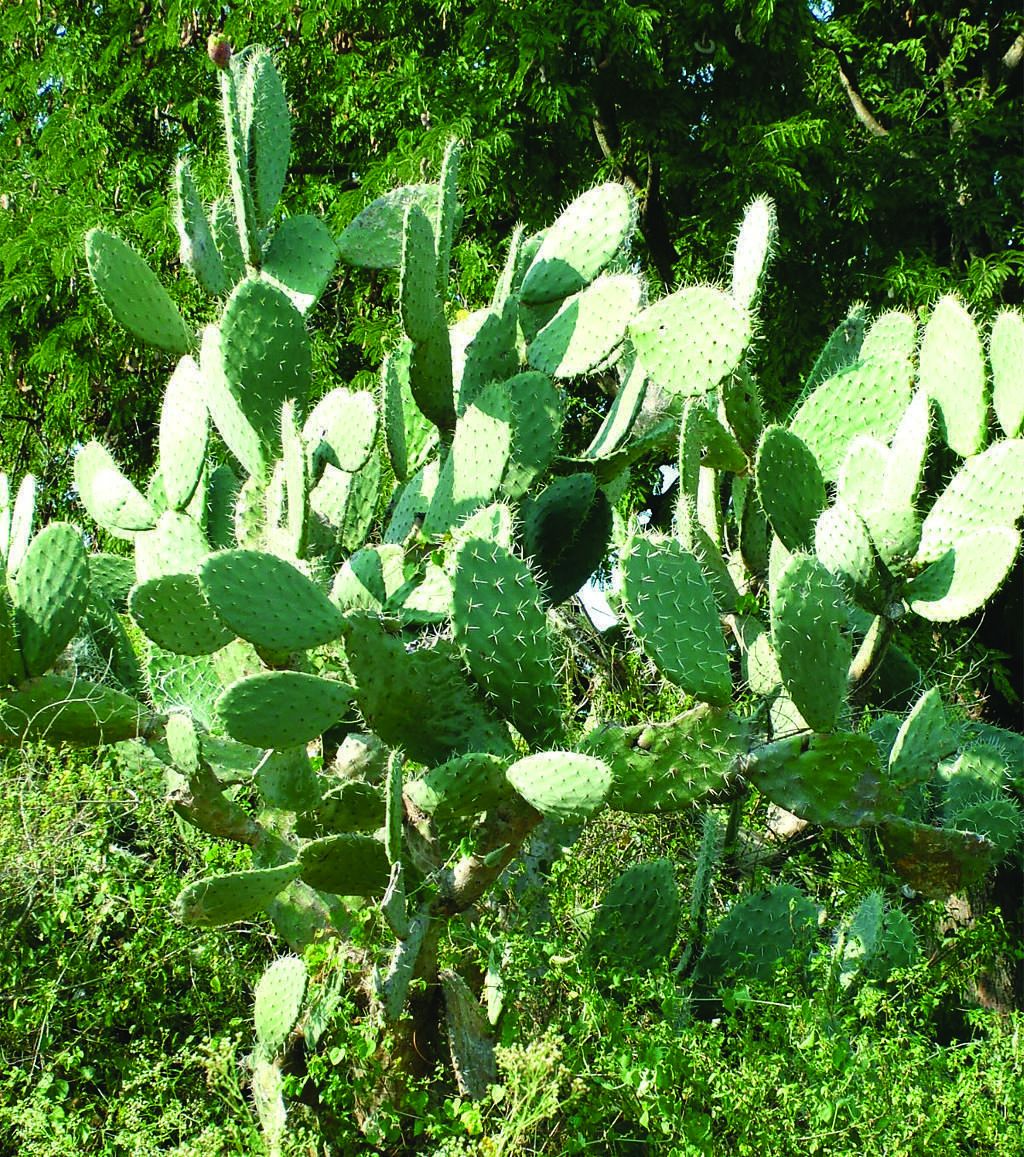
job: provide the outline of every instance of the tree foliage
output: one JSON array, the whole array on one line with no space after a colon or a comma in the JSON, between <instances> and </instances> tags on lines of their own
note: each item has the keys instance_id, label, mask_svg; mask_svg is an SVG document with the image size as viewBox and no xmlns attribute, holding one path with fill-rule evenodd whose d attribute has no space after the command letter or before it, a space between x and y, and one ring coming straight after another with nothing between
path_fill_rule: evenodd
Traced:
<instances>
[{"instance_id":1,"label":"tree foliage","mask_svg":"<svg viewBox=\"0 0 1024 1157\"><path fill-rule=\"evenodd\" d=\"M1022 299L1021 61L1024 19L1016 5L898 4L873 0L730 0L725 4L463 0L273 2L132 4L116 0L103 5L9 5L0 16L0 367L3 466L16 474L33 467L59 492L67 477L67 449L77 439L97 432L144 467L150 461L155 399L169 366L116 331L83 280L82 234L93 224L115 227L172 278L178 260L164 195L177 154L209 155L211 88L205 36L218 27L239 44L260 41L276 48L297 124L287 212L321 212L339 232L365 203L397 183L435 176L443 145L454 133L470 143L462 173L467 219L459 252L455 303L472 309L502 260L496 245L518 219L535 229L582 187L612 176L640 195L640 258L658 281L720 279L723 242L744 204L758 192L772 195L779 209L781 246L764 315L777 339L759 372L769 402L784 404L851 300L919 307L954 289L981 313ZM333 319L317 350L334 377L345 381L376 363L391 331L390 282L361 274L341 274L322 306ZM176 291L186 311L203 308L182 277Z\"/></svg>"}]
</instances>

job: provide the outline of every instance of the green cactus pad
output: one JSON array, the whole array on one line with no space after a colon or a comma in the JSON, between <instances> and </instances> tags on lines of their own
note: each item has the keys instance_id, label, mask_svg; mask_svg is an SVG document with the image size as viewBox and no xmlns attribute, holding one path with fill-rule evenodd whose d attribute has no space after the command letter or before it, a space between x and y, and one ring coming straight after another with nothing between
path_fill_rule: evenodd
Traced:
<instances>
[{"instance_id":1,"label":"green cactus pad","mask_svg":"<svg viewBox=\"0 0 1024 1157\"><path fill-rule=\"evenodd\" d=\"M643 294L642 284L633 273L600 277L580 292L566 299L555 315L537 334L527 347L527 361L531 367L555 378L568 378L588 373L608 361L624 340L627 326L639 307Z\"/></svg>"},{"instance_id":2,"label":"green cactus pad","mask_svg":"<svg viewBox=\"0 0 1024 1157\"><path fill-rule=\"evenodd\" d=\"M288 549L281 552L291 558L302 559L306 556L309 541L310 489L310 477L305 449L299 427L294 405L289 399L282 407L281 420L282 457L280 466L275 468L275 478L279 469L283 476L285 511L277 511L273 524L280 526Z\"/></svg>"},{"instance_id":3,"label":"green cactus pad","mask_svg":"<svg viewBox=\"0 0 1024 1157\"><path fill-rule=\"evenodd\" d=\"M160 472L169 506L175 510L183 510L190 502L201 479L206 458L208 425L206 404L203 394L203 380L197 363L189 356L180 359L168 383L161 411L158 443Z\"/></svg>"},{"instance_id":4,"label":"green cactus pad","mask_svg":"<svg viewBox=\"0 0 1024 1157\"><path fill-rule=\"evenodd\" d=\"M612 809L644 814L684 811L699 800L724 788L728 783L738 756L746 752L748 741L748 727L743 721L721 710L702 704L668 722L622 728L614 724L605 725L586 736L584 751L604 761L611 769L612 783L607 802Z\"/></svg>"},{"instance_id":5,"label":"green cactus pad","mask_svg":"<svg viewBox=\"0 0 1024 1157\"><path fill-rule=\"evenodd\" d=\"M867 312L863 303L857 303L851 309L847 316L833 331L804 384L797 405L803 402L819 385L855 364L859 359L863 341Z\"/></svg>"},{"instance_id":6,"label":"green cactus pad","mask_svg":"<svg viewBox=\"0 0 1024 1157\"><path fill-rule=\"evenodd\" d=\"M932 687L922 694L900 728L889 754L889 778L894 787L902 789L917 783L930 781L934 776L937 763L957 749L957 740L947 723L938 688Z\"/></svg>"},{"instance_id":7,"label":"green cactus pad","mask_svg":"<svg viewBox=\"0 0 1024 1157\"><path fill-rule=\"evenodd\" d=\"M318 301L329 283L338 258L337 245L326 226L320 219L311 215L300 215L285 219L275 231L263 255L261 276L286 294L300 314L307 315Z\"/></svg>"},{"instance_id":8,"label":"green cactus pad","mask_svg":"<svg viewBox=\"0 0 1024 1157\"><path fill-rule=\"evenodd\" d=\"M909 358L913 356L917 335L917 322L912 315L899 311L888 311L876 316L863 339L859 354L859 360L866 361L876 358L898 357Z\"/></svg>"},{"instance_id":9,"label":"green cactus pad","mask_svg":"<svg viewBox=\"0 0 1024 1157\"><path fill-rule=\"evenodd\" d=\"M342 611L361 609L378 611L405 583L404 556L401 546L394 544L382 544L359 550L347 559L335 576L330 595L331 602Z\"/></svg>"},{"instance_id":10,"label":"green cactus pad","mask_svg":"<svg viewBox=\"0 0 1024 1157\"><path fill-rule=\"evenodd\" d=\"M612 454L623 446L641 409L646 393L646 374L640 361L633 357L601 426L584 453L584 457L597 458ZM620 362L620 375L623 370Z\"/></svg>"},{"instance_id":11,"label":"green cactus pad","mask_svg":"<svg viewBox=\"0 0 1024 1157\"><path fill-rule=\"evenodd\" d=\"M317 775L313 768L305 746L301 745L281 750L268 751L255 769L253 780L260 794L269 806L287 811L303 812L316 807L321 802L321 793Z\"/></svg>"},{"instance_id":12,"label":"green cactus pad","mask_svg":"<svg viewBox=\"0 0 1024 1157\"><path fill-rule=\"evenodd\" d=\"M194 336L185 324L178 310L144 259L122 239L97 227L86 234L86 256L90 275L103 301L117 322L139 340L175 355L187 354L194 346Z\"/></svg>"},{"instance_id":13,"label":"green cactus pad","mask_svg":"<svg viewBox=\"0 0 1024 1157\"><path fill-rule=\"evenodd\" d=\"M961 619L979 610L1002 584L1012 568L1020 549L1020 532L1005 526L995 526L963 534L955 546L906 584L903 595L914 612L930 621L945 622Z\"/></svg>"},{"instance_id":14,"label":"green cactus pad","mask_svg":"<svg viewBox=\"0 0 1024 1157\"><path fill-rule=\"evenodd\" d=\"M379 789L367 783L357 782L341 783L327 792L316 809L316 820L328 833L374 832L386 822L386 805Z\"/></svg>"},{"instance_id":15,"label":"green cactus pad","mask_svg":"<svg viewBox=\"0 0 1024 1157\"><path fill-rule=\"evenodd\" d=\"M720 402L721 414L736 439L748 457L754 458L764 425L764 414L757 385L749 371L742 364L734 373L725 377L720 384Z\"/></svg>"},{"instance_id":16,"label":"green cactus pad","mask_svg":"<svg viewBox=\"0 0 1024 1157\"><path fill-rule=\"evenodd\" d=\"M14 622L14 607L7 584L0 581L0 693L5 688L19 685L26 677L26 672L18 642Z\"/></svg>"},{"instance_id":17,"label":"green cactus pad","mask_svg":"<svg viewBox=\"0 0 1024 1157\"><path fill-rule=\"evenodd\" d=\"M831 574L836 577L848 596L860 606L874 613L884 613L893 599L893 592L877 556L867 527L856 510L841 500L822 512L815 526L814 546L817 557Z\"/></svg>"},{"instance_id":18,"label":"green cactus pad","mask_svg":"<svg viewBox=\"0 0 1024 1157\"><path fill-rule=\"evenodd\" d=\"M417 808L439 820L478 814L499 803L508 793L508 782L504 771L508 762L494 755L483 753L470 753L447 762L426 772L423 776L405 785L405 795Z\"/></svg>"},{"instance_id":19,"label":"green cactus pad","mask_svg":"<svg viewBox=\"0 0 1024 1157\"><path fill-rule=\"evenodd\" d=\"M210 224L217 250L220 255L228 281L226 292L246 275L246 264L230 197L222 197L215 200L210 208Z\"/></svg>"},{"instance_id":20,"label":"green cactus pad","mask_svg":"<svg viewBox=\"0 0 1024 1157\"><path fill-rule=\"evenodd\" d=\"M432 459L414 475L398 490L391 517L384 534L384 542L403 544L415 527L422 526L436 487L440 468L437 459Z\"/></svg>"},{"instance_id":21,"label":"green cactus pad","mask_svg":"<svg viewBox=\"0 0 1024 1157\"><path fill-rule=\"evenodd\" d=\"M632 630L663 676L681 689L720 707L729 704L732 690L728 656L712 593L695 557L674 540L636 537L627 545L620 559L625 610Z\"/></svg>"},{"instance_id":22,"label":"green cactus pad","mask_svg":"<svg viewBox=\"0 0 1024 1157\"><path fill-rule=\"evenodd\" d=\"M693 981L697 988L725 983L736 977L764 980L770 979L778 962L798 947L810 944L818 919L818 908L791 884L783 884L771 889L746 896L735 904L717 925L693 972Z\"/></svg>"},{"instance_id":23,"label":"green cactus pad","mask_svg":"<svg viewBox=\"0 0 1024 1157\"><path fill-rule=\"evenodd\" d=\"M958 550L963 536L991 527L1012 527L1024 512L1024 439L1007 439L968 459L958 471L940 495L924 520L920 545L915 561L921 563L936 561L952 548Z\"/></svg>"},{"instance_id":24,"label":"green cactus pad","mask_svg":"<svg viewBox=\"0 0 1024 1157\"><path fill-rule=\"evenodd\" d=\"M607 551L612 531L612 510L605 494L592 474L581 473L555 479L525 511L523 521L523 548L537 572L546 605L551 606L560 604L577 592L601 564Z\"/></svg>"},{"instance_id":25,"label":"green cactus pad","mask_svg":"<svg viewBox=\"0 0 1024 1157\"><path fill-rule=\"evenodd\" d=\"M477 509L487 504L496 493L504 475L512 447L511 406L501 383L492 383L479 391L474 401L458 420L450 450L442 467L423 528L425 535L437 536L456 526Z\"/></svg>"},{"instance_id":26,"label":"green cactus pad","mask_svg":"<svg viewBox=\"0 0 1024 1157\"><path fill-rule=\"evenodd\" d=\"M403 239L401 278L399 290L403 328L413 343L410 364L410 385L419 410L444 432L454 428L455 412L452 379L451 349L441 297L437 291L435 241L430 221L415 204L406 210Z\"/></svg>"},{"instance_id":27,"label":"green cactus pad","mask_svg":"<svg viewBox=\"0 0 1024 1157\"><path fill-rule=\"evenodd\" d=\"M781 686L781 675L772 645L770 632L756 617L736 615L733 621L734 632L738 635L741 657L741 668L744 681L754 694L763 697L772 696Z\"/></svg>"},{"instance_id":28,"label":"green cactus pad","mask_svg":"<svg viewBox=\"0 0 1024 1157\"><path fill-rule=\"evenodd\" d=\"M500 314L486 308L478 310L458 320L449 330L452 359L453 391L457 413L461 414L469 403L473 401L479 389L491 381L506 379L520 370L520 358L517 346L517 313L513 302L508 302Z\"/></svg>"},{"instance_id":29,"label":"green cactus pad","mask_svg":"<svg viewBox=\"0 0 1024 1157\"><path fill-rule=\"evenodd\" d=\"M302 879L314 889L338 895L370 897L382 896L387 889L391 868L383 843L373 836L356 834L341 834L313 841L303 846L299 857Z\"/></svg>"},{"instance_id":30,"label":"green cactus pad","mask_svg":"<svg viewBox=\"0 0 1024 1157\"><path fill-rule=\"evenodd\" d=\"M238 84L238 106L240 125L248 165L257 226L263 230L273 215L285 183L290 149L290 117L283 85L270 53L266 48L257 45L245 54L243 71Z\"/></svg>"},{"instance_id":31,"label":"green cactus pad","mask_svg":"<svg viewBox=\"0 0 1024 1157\"><path fill-rule=\"evenodd\" d=\"M271 671L247 677L229 686L217 700L216 711L227 733L239 742L262 748L284 749L312 741L344 717L355 690L348 685L309 674L290 671Z\"/></svg>"},{"instance_id":32,"label":"green cactus pad","mask_svg":"<svg viewBox=\"0 0 1024 1157\"><path fill-rule=\"evenodd\" d=\"M379 620L367 615L349 613L343 633L346 655L356 685L355 702L368 727L389 745L405 750L412 759L427 765L446 762L454 754L469 749L502 753L510 748L506 732L488 716L467 681L453 647L444 641L408 652L401 638L388 634Z\"/></svg>"},{"instance_id":33,"label":"green cactus pad","mask_svg":"<svg viewBox=\"0 0 1024 1157\"><path fill-rule=\"evenodd\" d=\"M666 858L633 865L618 877L605 894L595 916L586 947L586 954L601 967L631 977L644 975L663 966L674 946L679 932L680 903L672 864Z\"/></svg>"},{"instance_id":34,"label":"green cactus pad","mask_svg":"<svg viewBox=\"0 0 1024 1157\"><path fill-rule=\"evenodd\" d=\"M804 441L813 454L826 482L836 482L850 445L856 436L866 434L888 445L912 397L913 368L908 357L891 355L860 362L822 383L800 406L789 425L789 429Z\"/></svg>"},{"instance_id":35,"label":"green cactus pad","mask_svg":"<svg viewBox=\"0 0 1024 1157\"><path fill-rule=\"evenodd\" d=\"M202 927L217 927L252 918L258 914L290 883L300 876L299 863L293 862L276 867L229 873L199 880L185 888L176 899L175 906L178 916L185 924Z\"/></svg>"},{"instance_id":36,"label":"green cactus pad","mask_svg":"<svg viewBox=\"0 0 1024 1157\"><path fill-rule=\"evenodd\" d=\"M1024 352L1024 317L1019 310L1003 309L997 314L992 326L989 344L989 356L992 367L993 382L992 403L998 421L1007 438L1019 437L1024 421Z\"/></svg>"},{"instance_id":37,"label":"green cactus pad","mask_svg":"<svg viewBox=\"0 0 1024 1157\"><path fill-rule=\"evenodd\" d=\"M433 219L433 233L436 240L436 283L438 293L443 296L447 290L450 272L450 259L452 242L460 214L457 196L458 169L462 151L461 143L455 138L446 144L438 184L438 196L436 213Z\"/></svg>"},{"instance_id":38,"label":"green cactus pad","mask_svg":"<svg viewBox=\"0 0 1024 1157\"><path fill-rule=\"evenodd\" d=\"M26 474L19 485L12 509L9 504L9 492L5 494L3 505L3 521L6 532L0 537L8 575L16 575L29 545L33 533L38 485L34 475ZM0 475L6 481L6 475Z\"/></svg>"},{"instance_id":39,"label":"green cactus pad","mask_svg":"<svg viewBox=\"0 0 1024 1157\"><path fill-rule=\"evenodd\" d=\"M944 899L969 887L983 877L995 862L996 852L992 844L981 835L899 819L891 819L879 828L881 844L894 871L906 884L930 898Z\"/></svg>"},{"instance_id":40,"label":"green cactus pad","mask_svg":"<svg viewBox=\"0 0 1024 1157\"><path fill-rule=\"evenodd\" d=\"M454 560L452 619L454 637L473 676L496 706L530 743L545 744L558 741L561 733L561 709L551 644L536 579L529 567L500 545L481 538L471 538L459 545Z\"/></svg>"},{"instance_id":41,"label":"green cactus pad","mask_svg":"<svg viewBox=\"0 0 1024 1157\"><path fill-rule=\"evenodd\" d=\"M528 371L505 380L502 386L511 406L512 428L512 442L509 461L501 483L501 490L510 500L522 497L537 478L549 467L557 449L566 410L565 398L544 373Z\"/></svg>"},{"instance_id":42,"label":"green cactus pad","mask_svg":"<svg viewBox=\"0 0 1024 1157\"><path fill-rule=\"evenodd\" d=\"M236 403L267 449L278 447L281 408L287 397L295 401L300 410L304 410L311 382L311 349L302 316L286 295L267 281L249 278L238 285L227 302L220 325L219 340L220 362L224 380ZM213 400L209 399L211 412L220 426Z\"/></svg>"},{"instance_id":43,"label":"green cactus pad","mask_svg":"<svg viewBox=\"0 0 1024 1157\"><path fill-rule=\"evenodd\" d=\"M437 427L423 415L413 397L410 376L412 344L406 337L386 357L382 368L384 424L388 454L397 479L403 483L421 469L437 440L438 434Z\"/></svg>"},{"instance_id":44,"label":"green cactus pad","mask_svg":"<svg viewBox=\"0 0 1024 1157\"><path fill-rule=\"evenodd\" d=\"M192 718L185 713L175 713L168 718L165 731L165 738L170 756L175 768L185 777L193 776L199 769L202 756L202 746Z\"/></svg>"},{"instance_id":45,"label":"green cactus pad","mask_svg":"<svg viewBox=\"0 0 1024 1157\"><path fill-rule=\"evenodd\" d=\"M71 678L50 673L26 681L15 691L0 694L0 744L20 744L33 740L45 740L53 744L65 743L98 746L155 734L159 724L158 718L149 714L143 705L130 696L112 688L91 683L81 678Z\"/></svg>"},{"instance_id":46,"label":"green cactus pad","mask_svg":"<svg viewBox=\"0 0 1024 1157\"><path fill-rule=\"evenodd\" d=\"M175 654L196 656L210 654L224 647L235 638L235 633L223 624L206 602L197 575L173 574L155 577L133 588L127 603L133 619L147 636L159 647Z\"/></svg>"},{"instance_id":47,"label":"green cactus pad","mask_svg":"<svg viewBox=\"0 0 1024 1157\"><path fill-rule=\"evenodd\" d=\"M257 1039L267 1054L274 1054L282 1047L298 1021L301 1012L306 989L307 973L305 962L299 957L289 956L276 959L265 971L255 989L254 1020Z\"/></svg>"},{"instance_id":48,"label":"green cactus pad","mask_svg":"<svg viewBox=\"0 0 1024 1157\"><path fill-rule=\"evenodd\" d=\"M851 641L844 631L847 620L847 610L840 588L821 562L812 557L798 555L790 558L777 575L770 593L772 640L779 667L786 688L809 727L819 731L830 731L835 727L845 700L852 649Z\"/></svg>"},{"instance_id":49,"label":"green cactus pad","mask_svg":"<svg viewBox=\"0 0 1024 1157\"><path fill-rule=\"evenodd\" d=\"M362 469L356 473L341 471L328 464L324 468L324 474L310 496L310 509L317 516L325 539L330 542L330 548L324 545L323 550L337 547L346 552L353 552L363 546L372 523L380 490L381 468L378 456L372 455Z\"/></svg>"},{"instance_id":50,"label":"green cactus pad","mask_svg":"<svg viewBox=\"0 0 1024 1157\"><path fill-rule=\"evenodd\" d=\"M987 438L987 418L986 377L983 349L974 322L961 303L955 297L945 296L937 303L926 327L920 348L918 377L920 385L936 403L940 425L948 445L963 458L978 453L985 445Z\"/></svg>"},{"instance_id":51,"label":"green cactus pad","mask_svg":"<svg viewBox=\"0 0 1024 1157\"><path fill-rule=\"evenodd\" d=\"M815 525L827 502L825 483L814 454L798 435L780 426L770 426L764 433L757 452L756 473L759 499L774 531L789 551L809 550L813 546Z\"/></svg>"},{"instance_id":52,"label":"green cactus pad","mask_svg":"<svg viewBox=\"0 0 1024 1157\"><path fill-rule=\"evenodd\" d=\"M175 166L174 191L172 214L180 242L179 257L208 295L218 296L229 292L230 283L207 216L197 190L186 158L179 158Z\"/></svg>"},{"instance_id":53,"label":"green cactus pad","mask_svg":"<svg viewBox=\"0 0 1024 1157\"><path fill-rule=\"evenodd\" d=\"M136 575L139 583L168 574L195 573L202 558L209 553L209 546L198 524L188 515L169 510L161 514L154 529L136 534Z\"/></svg>"},{"instance_id":54,"label":"green cactus pad","mask_svg":"<svg viewBox=\"0 0 1024 1157\"><path fill-rule=\"evenodd\" d=\"M156 525L156 513L151 505L118 469L112 457L98 442L92 441L80 450L74 460L74 474L75 484L82 502L91 517L116 537L131 539L137 531L151 529Z\"/></svg>"},{"instance_id":55,"label":"green cactus pad","mask_svg":"<svg viewBox=\"0 0 1024 1157\"><path fill-rule=\"evenodd\" d=\"M547 231L524 276L520 288L520 298L526 305L537 305L561 300L587 286L610 262L629 236L634 222L635 210L627 190L618 183L608 183L590 190L574 200Z\"/></svg>"},{"instance_id":56,"label":"green cactus pad","mask_svg":"<svg viewBox=\"0 0 1024 1157\"><path fill-rule=\"evenodd\" d=\"M393 869L396 865L401 868L405 806L402 792L404 755L394 750L389 756L386 776L383 785L385 808L385 821L382 834L386 856Z\"/></svg>"},{"instance_id":57,"label":"green cactus pad","mask_svg":"<svg viewBox=\"0 0 1024 1157\"><path fill-rule=\"evenodd\" d=\"M324 645L339 637L345 619L319 587L288 561L266 552L237 550L217 552L206 557L200 569L200 579L206 598L223 622L240 637L267 651L278 652L300 651Z\"/></svg>"},{"instance_id":58,"label":"green cactus pad","mask_svg":"<svg viewBox=\"0 0 1024 1157\"><path fill-rule=\"evenodd\" d=\"M303 426L302 436L306 449L311 476L319 476L319 463L329 463L339 469L351 472L359 471L366 465L375 445L378 426L377 408L373 395L368 392L337 388L325 395L310 413Z\"/></svg>"},{"instance_id":59,"label":"green cactus pad","mask_svg":"<svg viewBox=\"0 0 1024 1157\"><path fill-rule=\"evenodd\" d=\"M506 771L507 780L523 798L544 815L564 820L578 819L591 815L604 805L612 784L611 770L603 761L595 757L564 751L545 751L517 760Z\"/></svg>"},{"instance_id":60,"label":"green cactus pad","mask_svg":"<svg viewBox=\"0 0 1024 1157\"><path fill-rule=\"evenodd\" d=\"M727 294L708 285L683 288L649 307L634 318L629 327L629 333L645 369L656 384L668 393L686 396L705 393L738 368L751 336L749 317Z\"/></svg>"},{"instance_id":61,"label":"green cactus pad","mask_svg":"<svg viewBox=\"0 0 1024 1157\"><path fill-rule=\"evenodd\" d=\"M208 412L228 448L248 474L252 476L261 476L269 458L259 432L246 412L243 400L239 398L227 377L221 355L219 330L213 326L207 326L203 332L200 353L200 364Z\"/></svg>"},{"instance_id":62,"label":"green cactus pad","mask_svg":"<svg viewBox=\"0 0 1024 1157\"><path fill-rule=\"evenodd\" d=\"M777 242L778 232L777 217L774 204L769 198L762 196L753 200L745 209L743 221L736 239L733 252L731 286L731 295L741 309L750 311L759 297L764 283L767 265Z\"/></svg>"},{"instance_id":63,"label":"green cactus pad","mask_svg":"<svg viewBox=\"0 0 1024 1157\"><path fill-rule=\"evenodd\" d=\"M840 732L828 735L795 736L777 741L752 753L741 767L742 774L775 803L810 823L842 828L873 825L893 811L893 801L884 784L876 745L871 736Z\"/></svg>"},{"instance_id":64,"label":"green cactus pad","mask_svg":"<svg viewBox=\"0 0 1024 1157\"><path fill-rule=\"evenodd\" d=\"M54 522L33 538L13 583L14 622L25 670L29 676L41 675L50 668L74 636L86 607L89 591L88 563L81 533L69 523Z\"/></svg>"},{"instance_id":65,"label":"green cactus pad","mask_svg":"<svg viewBox=\"0 0 1024 1157\"><path fill-rule=\"evenodd\" d=\"M1018 847L1024 827L1024 817L1019 806L1008 798L992 798L953 807L946 806L946 825L964 833L972 833L982 837L993 846L995 859L1002 859Z\"/></svg>"},{"instance_id":66,"label":"green cactus pad","mask_svg":"<svg viewBox=\"0 0 1024 1157\"><path fill-rule=\"evenodd\" d=\"M339 236L338 241L339 255L350 264L366 268L398 268L401 263L404 217L409 206L415 204L429 220L436 216L439 190L437 184L417 184L395 189L367 205Z\"/></svg>"}]
</instances>

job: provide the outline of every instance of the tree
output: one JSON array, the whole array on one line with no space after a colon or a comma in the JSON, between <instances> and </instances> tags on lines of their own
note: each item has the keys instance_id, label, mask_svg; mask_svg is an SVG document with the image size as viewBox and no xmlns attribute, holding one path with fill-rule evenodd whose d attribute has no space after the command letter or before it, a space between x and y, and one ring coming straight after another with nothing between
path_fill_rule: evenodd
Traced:
<instances>
[{"instance_id":1,"label":"tree","mask_svg":"<svg viewBox=\"0 0 1024 1157\"><path fill-rule=\"evenodd\" d=\"M82 432L103 432L144 467L150 460L157 389L169 366L122 339L99 344L110 326L82 280L81 236L91 224L115 225L173 272L175 243L161 200L178 153L205 153L211 119L205 37L216 26L237 41L272 44L286 77L297 126L288 213L317 209L338 232L364 204L396 183L435 174L446 139L455 134L471 144L463 171L467 226L458 256L457 300L471 308L501 261L496 247L517 219L536 229L580 189L611 176L639 193L638 255L666 287L684 278L719 280L727 231L751 196L767 192L779 206L780 248L766 311L775 337L758 368L767 400L781 411L850 301L919 307L954 289L981 313L1022 297L1021 12L1011 3L976 6L754 0L727 4L470 2L277 3L135 5L118 0L105 5L7 6L0 18L3 76L0 86L0 250L6 280L0 292L2 466L38 469L58 495L67 481L66 451ZM370 370L390 332L390 282L360 275L324 299L336 320L317 350L340 378ZM183 281L178 287L187 308L200 308Z\"/></svg>"}]
</instances>

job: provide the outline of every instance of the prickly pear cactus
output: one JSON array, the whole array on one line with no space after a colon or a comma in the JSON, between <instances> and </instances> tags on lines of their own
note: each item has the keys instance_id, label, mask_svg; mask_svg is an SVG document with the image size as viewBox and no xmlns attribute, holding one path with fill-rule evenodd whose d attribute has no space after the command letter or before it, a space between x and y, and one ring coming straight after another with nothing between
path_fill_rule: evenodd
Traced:
<instances>
[{"instance_id":1,"label":"prickly pear cactus","mask_svg":"<svg viewBox=\"0 0 1024 1157\"><path fill-rule=\"evenodd\" d=\"M460 145L446 149L438 183L406 186L369 205L336 240L320 220L278 214L291 140L285 91L269 52L215 47L227 144L228 192L205 204L186 163L176 168L174 217L185 265L218 305L213 322L195 331L136 252L98 229L85 240L91 275L112 316L138 338L178 357L161 412L156 474L142 490L97 442L77 454L74 480L86 514L106 532L133 545L134 562L87 554L79 530L59 523L33 536L34 487L0 485L0 742L36 735L85 744L142 736L165 766L175 812L208 834L250 846L252 868L189 883L177 901L181 919L204 928L267 915L296 953L319 937L344 938L370 905L394 938L382 955L351 944L348 960L387 1030L435 1040L444 929L494 887L544 816L581 824L605 808L677 811L749 783L816 825L878 826L897 872L942 891L1019 847L1020 802L976 737L946 724L936 694L890 702L890 723L870 731L863 711L895 664L900 626L911 614L939 623L974 613L998 590L1018 552L1024 486L1019 315L1001 314L988 341L997 427L987 413L985 349L972 319L950 298L936 307L921 342L909 316L851 314L812 372L799 407L785 424L765 424L749 342L778 226L766 199L751 204L734 249L731 287L689 286L653 303L629 256L637 208L620 184L603 184L579 196L541 236L515 231L492 301L451 327L448 323ZM606 719L588 733L567 681L566 603L609 558L622 622L658 674L688 699L679 718L627 727ZM380 397L317 381L306 323L340 256L357 266L398 269L401 339L382 368ZM654 968L670 954L679 903L668 864L631 867L609 894L593 930L592 957ZM708 942L696 965L699 984L737 964L754 941L760 973L813 923L806 900L779 889L737 905ZM280 963L257 995L261 1054L253 1088L270 1132L282 1130L281 1042L321 1020L299 1014L305 977L297 963ZM631 465L676 463L681 479L670 534L641 533L628 500ZM589 447L568 445L566 380L594 374L616 393ZM102 679L62 671L64 656L89 646L107 658ZM135 656L118 616L129 615L146 642ZM929 454L955 462L936 490ZM949 385L949 366L969 376L969 398ZM396 1067L413 1061L413 1047L388 1054ZM738 709L750 692L763 710Z\"/></svg>"}]
</instances>

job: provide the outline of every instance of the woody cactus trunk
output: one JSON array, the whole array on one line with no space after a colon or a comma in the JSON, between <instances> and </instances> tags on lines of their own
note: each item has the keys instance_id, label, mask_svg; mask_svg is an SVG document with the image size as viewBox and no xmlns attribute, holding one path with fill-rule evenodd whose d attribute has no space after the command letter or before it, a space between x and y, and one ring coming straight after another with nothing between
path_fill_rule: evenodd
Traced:
<instances>
[{"instance_id":1,"label":"woody cactus trunk","mask_svg":"<svg viewBox=\"0 0 1024 1157\"><path fill-rule=\"evenodd\" d=\"M514 233L490 304L449 325L449 265L457 220L458 143L448 146L438 182L403 187L369 205L337 239L318 218L279 213L290 151L285 89L268 52L219 53L230 193L204 205L184 159L175 170L174 212L183 262L216 303L217 320L196 333L141 257L116 235L94 228L85 239L89 272L112 317L138 338L177 356L160 415L157 470L143 494L97 442L77 454L74 477L84 509L107 534L133 544L135 560L87 551L76 527L54 523L33 536L34 482L0 492L0 547L8 576L0 591L0 732L9 744L31 737L95 745L140 738L165 765L173 809L204 832L250 846L253 868L191 882L177 900L182 920L206 928L267 914L295 953L322 936L344 940L357 911L370 907L393 940L390 953L347 950L400 1082L424 1043L447 1039L460 1088L477 1097L495 1076L483 1018L463 979L441 966L441 934L485 897L544 817L583 822L603 809L676 812L750 785L812 824L876 828L894 871L926 894L947 895L1021 849L1021 737L953 719L898 643L912 616L942 623L974 613L998 590L1017 554L1024 497L1024 322L1015 311L999 315L984 347L973 320L953 297L938 302L922 335L910 315L853 312L825 349L792 416L771 424L761 412L751 342L776 228L772 204L755 200L738 231L730 284L689 286L653 303L629 256L637 208L621 185L603 184L579 196L543 234ZM580 713L562 685L559 607L611 556L616 562L612 605L659 673L693 701L678 719L632 727ZM402 337L385 361L376 395L315 382L307 324L339 258L361 267L398 269ZM601 967L640 970L663 965L676 948L681 908L670 864L634 866L607 895L589 949ZM286 1128L280 1058L297 1032L315 1047L327 1015L298 958L270 968L257 990L253 1093L270 1137ZM779 890L752 899L714 936L685 950L681 977L698 987L753 957L781 956L777 911L805 912ZM645 533L626 501L629 468L639 462L674 462L681 481L672 534ZM600 373L617 387L601 428L582 454L562 451L567 381ZM948 481L930 485L929 457L953 463ZM146 639L138 655L124 627L127 615Z\"/></svg>"}]
</instances>

